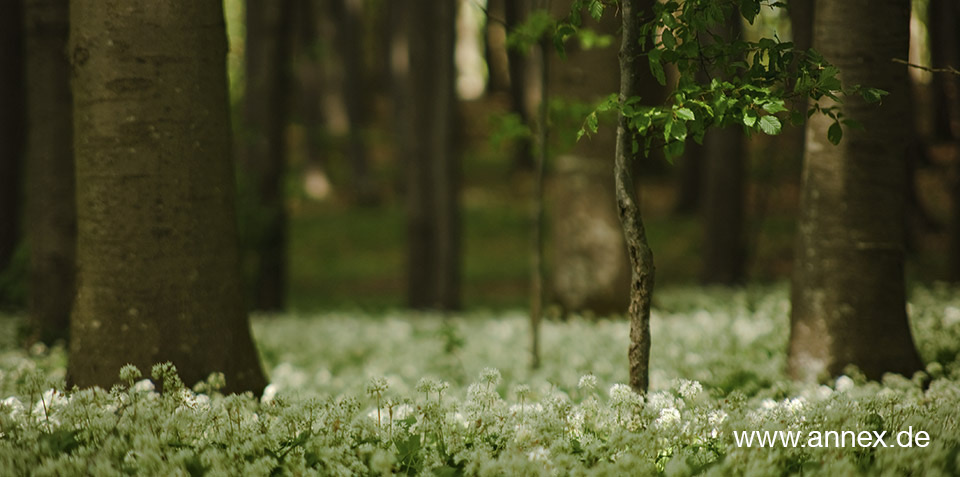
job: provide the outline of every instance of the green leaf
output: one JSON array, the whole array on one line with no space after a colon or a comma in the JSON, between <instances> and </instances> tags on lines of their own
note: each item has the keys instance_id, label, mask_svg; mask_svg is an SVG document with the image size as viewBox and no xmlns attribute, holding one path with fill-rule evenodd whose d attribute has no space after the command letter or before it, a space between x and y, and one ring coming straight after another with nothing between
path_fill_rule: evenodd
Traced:
<instances>
[{"instance_id":1,"label":"green leaf","mask_svg":"<svg viewBox=\"0 0 960 477\"><path fill-rule=\"evenodd\" d=\"M742 15L752 26L756 17L760 11L760 4L759 0L741 0L740 5L740 11Z\"/></svg>"},{"instance_id":2,"label":"green leaf","mask_svg":"<svg viewBox=\"0 0 960 477\"><path fill-rule=\"evenodd\" d=\"M598 0L592 0L588 7L589 12L592 18L597 21L600 21L604 10L604 6L602 2Z\"/></svg>"},{"instance_id":3,"label":"green leaf","mask_svg":"<svg viewBox=\"0 0 960 477\"><path fill-rule=\"evenodd\" d=\"M664 148L665 155L668 161L672 164L673 162L673 158L680 156L683 152L685 147L685 141L674 141L666 144Z\"/></svg>"},{"instance_id":4,"label":"green leaf","mask_svg":"<svg viewBox=\"0 0 960 477\"><path fill-rule=\"evenodd\" d=\"M758 117L757 112L754 110L749 108L744 111L742 119L743 123L746 127L750 128L754 127L757 121Z\"/></svg>"},{"instance_id":5,"label":"green leaf","mask_svg":"<svg viewBox=\"0 0 960 477\"><path fill-rule=\"evenodd\" d=\"M774 100L764 104L763 109L767 112L771 114L775 114L779 112L789 111L785 106L783 100Z\"/></svg>"},{"instance_id":6,"label":"green leaf","mask_svg":"<svg viewBox=\"0 0 960 477\"><path fill-rule=\"evenodd\" d=\"M662 64L660 63L660 59L662 52L661 50L653 49L648 54L649 67L652 74L657 80L660 85L665 86L666 84L666 79L664 70Z\"/></svg>"},{"instance_id":7,"label":"green leaf","mask_svg":"<svg viewBox=\"0 0 960 477\"><path fill-rule=\"evenodd\" d=\"M661 36L662 42L664 47L671 49L675 48L676 44L676 40L670 29L664 29Z\"/></svg>"},{"instance_id":8,"label":"green leaf","mask_svg":"<svg viewBox=\"0 0 960 477\"><path fill-rule=\"evenodd\" d=\"M675 111L677 117L680 119L691 121L695 120L695 116L692 110L685 108L680 108Z\"/></svg>"},{"instance_id":9,"label":"green leaf","mask_svg":"<svg viewBox=\"0 0 960 477\"><path fill-rule=\"evenodd\" d=\"M760 128L765 134L770 135L776 135L780 133L782 126L780 120L776 116L772 115L766 115L760 118L759 123Z\"/></svg>"},{"instance_id":10,"label":"green leaf","mask_svg":"<svg viewBox=\"0 0 960 477\"><path fill-rule=\"evenodd\" d=\"M841 141L843 133L842 128L839 122L836 122L830 126L828 130L828 139L832 144L837 145Z\"/></svg>"},{"instance_id":11,"label":"green leaf","mask_svg":"<svg viewBox=\"0 0 960 477\"><path fill-rule=\"evenodd\" d=\"M860 93L863 98L866 102L871 103L880 102L884 96L888 95L889 92L880 89L874 88L870 88L866 87L860 89Z\"/></svg>"}]
</instances>

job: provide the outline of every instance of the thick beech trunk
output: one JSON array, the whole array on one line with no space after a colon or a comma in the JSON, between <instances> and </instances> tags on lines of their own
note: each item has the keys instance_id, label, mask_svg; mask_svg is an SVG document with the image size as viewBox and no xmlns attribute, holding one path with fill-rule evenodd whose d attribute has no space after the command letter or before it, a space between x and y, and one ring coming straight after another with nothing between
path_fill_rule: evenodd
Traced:
<instances>
[{"instance_id":1,"label":"thick beech trunk","mask_svg":"<svg viewBox=\"0 0 960 477\"><path fill-rule=\"evenodd\" d=\"M887 371L909 375L922 368L907 321L904 275L904 179L906 147L910 128L903 125L908 115L908 82L906 66L891 62L891 58L906 58L909 35L910 1L906 0L848 0L841 2L817 0L814 30L814 47L839 68L845 85L864 84L891 92L880 105L867 104L857 97L846 97L843 109L845 116L863 123L864 129L845 128L842 142L836 147L827 142L827 130L833 121L817 113L807 121L807 137L796 258L793 280L789 371L795 379L809 380L842 374L846 365L857 365L869 378L878 379Z\"/></svg>"},{"instance_id":2,"label":"thick beech trunk","mask_svg":"<svg viewBox=\"0 0 960 477\"><path fill-rule=\"evenodd\" d=\"M630 322L630 342L628 354L630 371L629 376L631 388L643 394L649 389L649 363L651 339L650 332L650 308L654 286L655 270L652 252L648 244L631 170L631 162L640 160L641 154L633 152L633 142L636 138L629 128L627 119L621 115L618 120L615 165L615 180L618 211L625 237L631 268L629 316ZM621 3L622 13L622 40L620 50L620 72L621 82L619 100L622 105L628 98L641 94L641 72L646 63L639 41L642 9L649 3L642 0L625 0Z\"/></svg>"},{"instance_id":3,"label":"thick beech trunk","mask_svg":"<svg viewBox=\"0 0 960 477\"><path fill-rule=\"evenodd\" d=\"M28 135L26 166L26 232L30 250L29 299L30 339L50 343L67 337L74 290L76 231L75 182L73 151L73 107L70 89L70 64L67 55L69 0L29 0L25 3L27 61Z\"/></svg>"},{"instance_id":4,"label":"thick beech trunk","mask_svg":"<svg viewBox=\"0 0 960 477\"><path fill-rule=\"evenodd\" d=\"M218 371L226 375L226 391L261 391L266 383L251 336L242 298L225 60L227 45L222 3L218 0L168 0L160 3L123 0L71 0L69 56L73 65L74 135L77 181L77 293L72 317L67 385L109 387L118 381L118 370L129 362L146 371L157 362L173 361L188 386Z\"/></svg>"}]
</instances>

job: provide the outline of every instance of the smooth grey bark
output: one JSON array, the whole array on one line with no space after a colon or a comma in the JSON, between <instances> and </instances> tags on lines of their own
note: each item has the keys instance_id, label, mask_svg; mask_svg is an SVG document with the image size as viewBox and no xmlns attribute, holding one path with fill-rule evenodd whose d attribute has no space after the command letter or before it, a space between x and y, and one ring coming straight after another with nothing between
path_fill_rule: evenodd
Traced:
<instances>
[{"instance_id":1,"label":"smooth grey bark","mask_svg":"<svg viewBox=\"0 0 960 477\"><path fill-rule=\"evenodd\" d=\"M627 246L631 269L629 315L630 325L630 343L628 352L630 385L637 392L646 393L649 387L649 362L651 341L650 328L650 309L655 280L655 269L652 252L648 244L631 169L631 161L640 161L642 154L633 152L633 142L638 139L629 127L627 118L620 114L618 119L615 164L614 169L618 212ZM621 4L622 24L622 36L619 56L620 66L620 87L619 100L621 105L629 98L642 93L641 70L646 61L639 41L642 22L641 14L649 2L642 0L623 0Z\"/></svg>"},{"instance_id":2,"label":"smooth grey bark","mask_svg":"<svg viewBox=\"0 0 960 477\"><path fill-rule=\"evenodd\" d=\"M402 143L408 175L406 184L408 227L408 302L411 307L444 310L458 309L460 305L460 274L461 246L459 206L460 169L456 140L457 133L454 54L456 2L410 2L406 20L406 38L409 48L407 57L395 60L404 64L406 79L401 79L399 85L407 88L409 100L396 106L401 107L401 121L412 135Z\"/></svg>"},{"instance_id":3,"label":"smooth grey bark","mask_svg":"<svg viewBox=\"0 0 960 477\"><path fill-rule=\"evenodd\" d=\"M603 123L597 133L575 142L575 133L582 123L582 118L569 119L562 114L553 118L552 128L559 132L550 136L554 139L550 147L564 152L553 154L556 158L550 166L548 206L552 252L550 275L553 300L567 312L587 312L600 316L622 312L629 299L629 284L630 270L619 218L615 207L616 191L610 180L611 159L615 154L617 141L615 127ZM554 54L548 58L550 96L584 104L595 104L620 87L619 61L615 47L584 49L575 40L567 43L565 57ZM621 25L616 15L607 15L598 22L585 18L585 27L604 34L616 35ZM569 3L555 1L550 4L551 14L556 18L569 13Z\"/></svg>"},{"instance_id":4,"label":"smooth grey bark","mask_svg":"<svg viewBox=\"0 0 960 477\"><path fill-rule=\"evenodd\" d=\"M907 67L892 62L890 58L906 58L909 38L910 1L906 0L849 0L842 2L817 0L813 46L838 68L846 85L864 84L891 92L880 105L868 104L856 97L845 97L843 114L864 124L864 129L845 128L843 140L837 147L827 142L827 130L833 121L818 113L807 121L807 134L797 246L791 294L792 298L789 373L797 380L813 380L841 374L848 365L857 365L869 378L878 379L887 371L909 376L922 366L912 339L907 315L904 270L904 179L906 147L910 129L902 124L909 115Z\"/></svg>"},{"instance_id":5,"label":"smooth grey bark","mask_svg":"<svg viewBox=\"0 0 960 477\"><path fill-rule=\"evenodd\" d=\"M71 69L67 53L69 0L26 0L25 5L26 33L28 126L26 164L25 225L30 257L28 305L29 313L30 341L38 340L49 344L68 337L70 313L74 297L76 230L75 182L73 149L73 107L70 86Z\"/></svg>"},{"instance_id":6,"label":"smooth grey bark","mask_svg":"<svg viewBox=\"0 0 960 477\"><path fill-rule=\"evenodd\" d=\"M227 392L262 391L266 383L252 339L242 296L226 71L227 40L221 1L217 0L168 0L160 3L123 0L73 0L70 4L70 56L73 69L74 136L77 182L77 293L72 316L67 379L68 385L109 387L118 381L118 370L128 362L148 371L155 363L171 361L189 386L214 372L224 372Z\"/></svg>"},{"instance_id":7,"label":"smooth grey bark","mask_svg":"<svg viewBox=\"0 0 960 477\"><path fill-rule=\"evenodd\" d=\"M22 2L14 1L4 6L4 13L0 19L0 272L4 271L10 263L20 239L20 212L21 208L20 193L22 158L25 142L24 66L23 43L23 21Z\"/></svg>"},{"instance_id":8,"label":"smooth grey bark","mask_svg":"<svg viewBox=\"0 0 960 477\"><path fill-rule=\"evenodd\" d=\"M292 2L288 0L246 0L246 23L245 71L246 85L243 110L243 125L238 152L243 193L250 195L251 212L249 253L253 256L253 309L279 312L285 308L287 272L287 235L288 219L285 205L284 184L286 168L286 153L284 137L287 122L290 58L290 39L287 32L292 30Z\"/></svg>"}]
</instances>

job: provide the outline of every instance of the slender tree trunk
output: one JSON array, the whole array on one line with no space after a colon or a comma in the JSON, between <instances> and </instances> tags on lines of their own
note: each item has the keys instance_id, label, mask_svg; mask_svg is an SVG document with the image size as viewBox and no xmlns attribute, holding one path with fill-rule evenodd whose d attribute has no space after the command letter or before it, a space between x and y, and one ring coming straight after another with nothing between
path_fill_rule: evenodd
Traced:
<instances>
[{"instance_id":1,"label":"slender tree trunk","mask_svg":"<svg viewBox=\"0 0 960 477\"><path fill-rule=\"evenodd\" d=\"M20 198L21 168L24 146L25 126L23 32L23 20L22 3L18 0L4 5L4 13L0 19L0 272L4 271L8 266L20 239Z\"/></svg>"},{"instance_id":2,"label":"slender tree trunk","mask_svg":"<svg viewBox=\"0 0 960 477\"><path fill-rule=\"evenodd\" d=\"M650 331L650 309L655 279L655 269L652 252L648 243L629 162L640 160L641 154L632 152L635 135L629 127L627 118L620 115L618 120L615 165L615 179L618 211L626 242L631 266L630 299L628 314L630 320L629 372L631 388L645 394L649 387L649 361L651 340ZM638 96L642 92L640 71L646 61L639 41L642 22L641 14L647 2L640 0L625 0L621 3L622 13L622 38L619 57L621 82L619 99L621 106L629 97Z\"/></svg>"},{"instance_id":3,"label":"slender tree trunk","mask_svg":"<svg viewBox=\"0 0 960 477\"><path fill-rule=\"evenodd\" d=\"M244 192L252 195L252 252L255 256L253 309L277 311L285 308L287 264L287 215L284 198L284 183L286 167L286 156L284 138L287 115L287 92L290 84L288 72L290 46L287 33L292 27L292 3L287 0L246 0L246 44L245 55L246 89L244 99L244 126L240 139L241 177L250 190Z\"/></svg>"},{"instance_id":4,"label":"slender tree trunk","mask_svg":"<svg viewBox=\"0 0 960 477\"><path fill-rule=\"evenodd\" d=\"M118 369L129 362L146 371L157 362L173 361L188 386L219 370L226 375L226 392L261 391L266 383L251 336L242 298L226 73L227 44L222 4L219 0L170 0L160 3L114 0L71 0L69 55L73 66L74 131L77 183L77 294L72 316L67 385L111 387L118 379Z\"/></svg>"},{"instance_id":5,"label":"slender tree trunk","mask_svg":"<svg viewBox=\"0 0 960 477\"><path fill-rule=\"evenodd\" d=\"M459 163L454 142L456 113L454 53L456 2L412 2L408 16L410 102L406 104L404 121L412 126L414 135L406 154L408 177L406 192L408 203L408 267L409 305L414 308L457 309L460 305L460 240L459 195Z\"/></svg>"},{"instance_id":6,"label":"slender tree trunk","mask_svg":"<svg viewBox=\"0 0 960 477\"><path fill-rule=\"evenodd\" d=\"M532 335L532 358L531 367L535 369L539 368L541 363L540 342L540 332L544 299L544 279L545 275L544 256L544 188L545 165L548 155L548 109L549 101L547 83L549 75L546 58L549 46L546 41L541 41L538 50L541 60L541 96L537 124L537 143L538 147L536 161L534 182L531 253L531 277L530 306Z\"/></svg>"},{"instance_id":7,"label":"slender tree trunk","mask_svg":"<svg viewBox=\"0 0 960 477\"><path fill-rule=\"evenodd\" d=\"M49 344L67 337L74 290L76 233L75 180L73 154L73 107L70 89L70 65L67 53L69 7L68 0L28 0L25 4L27 60L28 136L26 167L26 233L30 247L29 298L31 341L39 340Z\"/></svg>"},{"instance_id":8,"label":"slender tree trunk","mask_svg":"<svg viewBox=\"0 0 960 477\"><path fill-rule=\"evenodd\" d=\"M869 378L878 379L887 371L909 375L922 367L911 337L906 311L904 267L904 181L905 157L909 128L904 127L904 118L909 118L907 68L889 61L893 58L906 58L909 35L910 2L906 0L847 0L843 2L817 0L813 46L840 69L845 84L864 84L891 92L881 105L867 104L857 97L846 97L843 109L845 116L863 123L864 129L845 128L842 142L836 148L827 142L827 130L833 122L819 113L807 121L807 143L804 167L796 263L794 267L789 362L790 374L797 379L810 380L842 373L847 365L857 365Z\"/></svg>"}]
</instances>

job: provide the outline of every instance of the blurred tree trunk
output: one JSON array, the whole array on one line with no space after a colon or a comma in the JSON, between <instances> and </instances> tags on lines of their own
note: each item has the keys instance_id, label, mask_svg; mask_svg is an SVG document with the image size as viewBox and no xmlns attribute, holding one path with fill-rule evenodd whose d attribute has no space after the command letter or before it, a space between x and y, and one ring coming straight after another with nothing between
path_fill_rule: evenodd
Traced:
<instances>
[{"instance_id":1,"label":"blurred tree trunk","mask_svg":"<svg viewBox=\"0 0 960 477\"><path fill-rule=\"evenodd\" d=\"M615 161L615 176L617 207L628 250L631 267L629 317L630 321L629 370L630 385L638 393L647 393L649 386L650 322L650 309L655 279L655 269L652 252L648 243L631 171L633 167L632 162L642 160L642 153L631 153L635 137L626 118L620 115L618 119ZM641 78L646 74L641 72L646 64L639 40L643 14L652 6L649 0L625 0L621 3L622 25L622 35L619 58L620 64L620 89L619 100L622 105L628 98L641 95L645 91Z\"/></svg>"},{"instance_id":2,"label":"blurred tree trunk","mask_svg":"<svg viewBox=\"0 0 960 477\"><path fill-rule=\"evenodd\" d=\"M745 281L745 259L746 255L744 210L745 206L745 159L744 134L741 127L728 126L723 128L713 128L706 133L702 149L703 173L703 188L701 209L703 222L701 283L714 285L736 285Z\"/></svg>"},{"instance_id":3,"label":"blurred tree trunk","mask_svg":"<svg viewBox=\"0 0 960 477\"><path fill-rule=\"evenodd\" d=\"M294 15L296 19L292 58L296 79L294 92L289 99L290 108L300 122L304 134L302 148L302 152L306 165L305 169L304 186L307 195L314 199L319 200L327 198L332 192L326 161L327 154L326 127L323 109L324 72L322 59L325 43L320 32L321 28L317 12L321 10L317 4L319 0L303 0L294 3Z\"/></svg>"},{"instance_id":4,"label":"blurred tree trunk","mask_svg":"<svg viewBox=\"0 0 960 477\"><path fill-rule=\"evenodd\" d=\"M0 19L0 274L7 268L18 244L20 237L20 192L22 156L25 144L25 130L23 28L22 2L18 0L4 6L4 13Z\"/></svg>"},{"instance_id":5,"label":"blurred tree trunk","mask_svg":"<svg viewBox=\"0 0 960 477\"><path fill-rule=\"evenodd\" d=\"M906 0L849 0L842 2L817 0L813 46L840 69L845 85L864 84L891 92L880 105L867 104L858 97L847 97L843 106L845 116L863 123L864 129L845 128L842 142L836 147L827 142L827 131L833 121L819 113L807 121L807 139L795 265L793 279L789 372L795 379L810 380L841 374L847 365L857 365L870 379L879 379L886 371L909 375L922 368L907 321L904 270L904 182L905 158L909 129L902 126L908 116L909 86L906 67L889 61L893 58L906 58L909 38L910 1Z\"/></svg>"},{"instance_id":6,"label":"blurred tree trunk","mask_svg":"<svg viewBox=\"0 0 960 477\"><path fill-rule=\"evenodd\" d=\"M947 279L960 283L960 79L954 75L943 73L938 73L933 75L934 111L934 140L950 142L954 156L953 169L948 179L952 192L952 214L949 230L949 245L947 269ZM939 68L951 67L960 70L960 36L956 27L960 22L960 5L950 0L931 0L929 4L929 21L932 66Z\"/></svg>"},{"instance_id":7,"label":"blurred tree trunk","mask_svg":"<svg viewBox=\"0 0 960 477\"><path fill-rule=\"evenodd\" d=\"M487 85L488 92L502 92L509 91L510 85L510 67L509 54L506 44L506 39L508 31L507 8L514 9L524 1L520 0L487 0L484 36L484 55L488 70L489 79Z\"/></svg>"},{"instance_id":8,"label":"blurred tree trunk","mask_svg":"<svg viewBox=\"0 0 960 477\"><path fill-rule=\"evenodd\" d=\"M400 87L407 86L409 101L399 104L402 122L408 125L411 137L403 143L407 171L408 237L408 304L414 308L457 309L460 305L460 262L461 258L459 202L459 162L457 148L455 78L454 58L456 2L409 2L408 6L406 32L409 48L406 65L395 65L406 72L407 80L400 80Z\"/></svg>"},{"instance_id":9,"label":"blurred tree trunk","mask_svg":"<svg viewBox=\"0 0 960 477\"><path fill-rule=\"evenodd\" d=\"M369 114L371 95L364 58L364 36L362 4L360 0L336 0L331 3L332 18L337 19L335 30L335 43L343 73L342 90L348 129L348 145L347 154L352 174L354 197L359 205L375 205L379 200L377 191L371 179L369 168L369 160L364 137L369 121Z\"/></svg>"},{"instance_id":10,"label":"blurred tree trunk","mask_svg":"<svg viewBox=\"0 0 960 477\"><path fill-rule=\"evenodd\" d=\"M74 296L76 227L72 100L70 85L71 70L67 52L69 25L68 0L27 0L25 4L27 63L28 140L26 166L26 233L30 247L29 298L31 341L37 340L50 344L59 339L66 339L69 329L69 318Z\"/></svg>"},{"instance_id":11,"label":"blurred tree trunk","mask_svg":"<svg viewBox=\"0 0 960 477\"><path fill-rule=\"evenodd\" d=\"M244 126L240 136L241 183L246 185L243 192L252 196L249 200L253 207L250 236L254 267L253 279L254 283L253 308L258 310L279 311L285 308L287 264L287 214L284 197L286 158L284 136L287 117L287 92L289 87L290 49L288 33L292 28L292 3L288 0L246 0L246 38L245 61L246 88L244 98Z\"/></svg>"},{"instance_id":12,"label":"blurred tree trunk","mask_svg":"<svg viewBox=\"0 0 960 477\"><path fill-rule=\"evenodd\" d=\"M204 379L212 372L224 372L227 392L251 391L258 395L266 383L251 336L243 300L234 199L235 195L226 72L227 43L222 4L219 0L169 0L163 3L127 2L119 9L117 3L98 0L73 0L70 4L70 56L73 69L74 131L77 183L77 294L72 317L67 384L108 388L118 381L118 370L129 362L146 371L157 362L173 361L187 386Z\"/></svg>"},{"instance_id":13,"label":"blurred tree trunk","mask_svg":"<svg viewBox=\"0 0 960 477\"><path fill-rule=\"evenodd\" d=\"M745 261L746 255L744 210L745 206L745 160L744 133L740 127L711 128L705 135L701 158L703 170L701 204L700 208L703 221L701 282L705 284L732 285L742 283L745 278ZM735 11L718 34L728 40L742 37L742 26L740 14Z\"/></svg>"},{"instance_id":14,"label":"blurred tree trunk","mask_svg":"<svg viewBox=\"0 0 960 477\"><path fill-rule=\"evenodd\" d=\"M630 272L627 251L616 206L616 191L610 179L611 158L615 156L617 141L616 129L610 122L602 125L597 133L573 143L574 137L583 120L582 116L560 113L552 118L551 128L556 132L551 134L553 150L564 150L564 154L554 154L556 164L547 166L551 172L548 217L551 228L552 257L550 275L553 299L567 312L586 312L602 315L622 312L629 299ZM549 55L545 66L549 71L549 96L564 99L567 103L596 104L621 86L619 55L615 47L583 49L577 41L569 41L564 59L555 54ZM602 18L600 22L584 17L585 25L598 33L616 36L621 25L614 14ZM569 12L569 3L555 1L550 3L551 16L561 18Z\"/></svg>"},{"instance_id":15,"label":"blurred tree trunk","mask_svg":"<svg viewBox=\"0 0 960 477\"><path fill-rule=\"evenodd\" d=\"M540 76L539 69L547 66L541 62L534 61L530 52L522 52L510 47L506 48L509 79L509 90L511 105L511 111L519 116L523 124L531 124L540 94L530 81L537 81ZM505 29L508 36L516 27L524 22L532 7L531 0L510 0L504 2L504 9ZM530 170L534 168L535 163L533 155L533 139L527 137L518 139L513 159L514 167L520 170Z\"/></svg>"}]
</instances>

